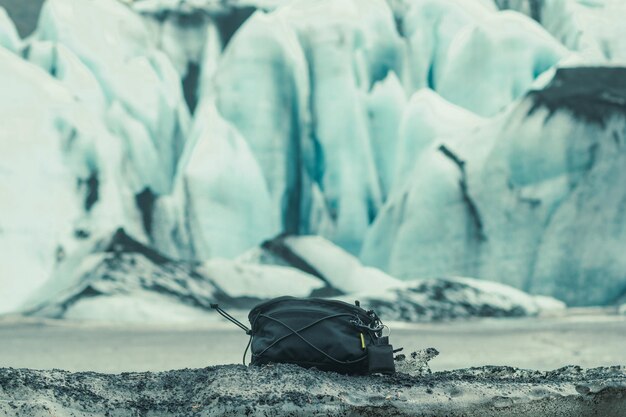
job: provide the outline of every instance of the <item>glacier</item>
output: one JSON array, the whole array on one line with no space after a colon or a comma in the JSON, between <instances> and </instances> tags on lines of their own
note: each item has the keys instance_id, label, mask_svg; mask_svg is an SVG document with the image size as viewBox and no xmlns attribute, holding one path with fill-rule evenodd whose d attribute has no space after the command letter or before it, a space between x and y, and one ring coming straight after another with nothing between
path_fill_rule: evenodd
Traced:
<instances>
[{"instance_id":1,"label":"glacier","mask_svg":"<svg viewBox=\"0 0 626 417\"><path fill-rule=\"evenodd\" d=\"M231 40L216 71L215 92L220 112L235 125L250 144L261 166L273 199L275 214L282 222L283 230L290 233L319 233L356 252L363 234L381 202L380 186L375 176L375 163L366 123L367 114L364 96L370 85L388 72L388 67L398 66L401 45L394 29L392 15L383 1L374 1L365 8L355 2L325 2L308 6L303 2L291 4L268 15L256 12ZM364 17L359 25L343 25L348 21L355 21L356 15ZM341 118L325 116L332 113L345 115ZM333 18L320 18L322 13ZM336 100L337 94L345 98Z\"/></svg>"},{"instance_id":2,"label":"glacier","mask_svg":"<svg viewBox=\"0 0 626 417\"><path fill-rule=\"evenodd\" d=\"M400 149L402 141L401 136L404 129L400 126L407 117L408 100L400 80L394 72L389 72L384 79L375 83L366 98L368 118L369 135L371 140L375 166L378 173L382 200L386 199L393 185L395 177L402 174L397 174L396 160L405 156Z\"/></svg>"},{"instance_id":3,"label":"glacier","mask_svg":"<svg viewBox=\"0 0 626 417\"><path fill-rule=\"evenodd\" d=\"M536 77L554 65L567 54L565 48L541 27L517 13L495 12L493 5L487 6L487 2L448 0L421 0L414 2L409 2L399 17L401 31L406 40L408 64L411 72L407 76L411 92L427 87L436 91L448 101L466 108L482 116L493 116L513 100L519 98L530 86Z\"/></svg>"},{"instance_id":4,"label":"glacier","mask_svg":"<svg viewBox=\"0 0 626 417\"><path fill-rule=\"evenodd\" d=\"M409 70L413 43L425 37L416 30L443 30L429 20L424 29L417 19L430 14L434 8L442 15L454 14L458 5L454 2L417 2L407 11L401 23L406 33L400 34L391 8L384 1L372 1L365 7L348 1L327 3L320 1L312 5L294 1L270 14L256 12L230 41L216 70L214 93L219 110L244 136L260 163L274 200L273 205L286 233L316 233L328 238L354 253L360 252L363 237L393 185L393 162L403 149L396 150L402 133L391 134L381 132L404 118L405 101L422 87L432 87L440 94L474 112L491 115L520 96L536 77L566 55L566 50L535 23L518 15L503 13L481 6L469 12L461 24L455 25L448 41L440 42L430 38L430 47L437 48L437 61L421 71L419 67ZM466 76L469 56L462 51L484 50L490 56L501 50L515 51L519 44L525 44L525 54L516 53L501 60L511 64L508 77L497 77L503 63L484 60L463 86L454 83L460 72ZM437 72L442 74L427 84L411 82L413 73ZM491 95L476 94L484 79L495 79ZM320 13L332 15L333 19L317 18ZM264 48L254 47L262 41ZM346 25L347 20L359 23Z\"/></svg>"},{"instance_id":5,"label":"glacier","mask_svg":"<svg viewBox=\"0 0 626 417\"><path fill-rule=\"evenodd\" d=\"M133 133L128 141L141 141L156 158L157 165L148 168L150 172L159 175L147 183L140 180L131 185L139 192L144 188L149 188L153 193L164 194L170 192L178 158L181 154L190 121L188 111L183 98L179 77L168 58L152 44L147 30L140 17L123 5L115 1L99 0L89 3L73 0L50 0L45 3L40 14L38 27L34 39L41 41L49 41L63 45L73 52L97 79L110 105L118 103L118 107L107 115L119 135ZM142 174L149 171L140 167ZM133 162L139 164L143 163L140 159ZM130 149L137 144L129 143Z\"/></svg>"},{"instance_id":6,"label":"glacier","mask_svg":"<svg viewBox=\"0 0 626 417\"><path fill-rule=\"evenodd\" d=\"M253 17L235 35L215 70L214 81L206 97L214 97L218 111L242 136L249 145L251 151L261 170L259 177L271 197L271 212L266 213L266 220L295 233L298 229L299 199L298 191L301 172L298 162L305 121L304 107L308 98L307 94L306 61L292 31L267 18L262 13ZM253 46L258 41L262 42L263 48ZM289 212L295 218L289 219Z\"/></svg>"},{"instance_id":7,"label":"glacier","mask_svg":"<svg viewBox=\"0 0 626 417\"><path fill-rule=\"evenodd\" d=\"M172 194L157 201L154 211L154 238L156 248L182 259L204 260L215 257L235 257L264 239L279 232L280 224L272 209L271 196L259 166L246 142L238 131L220 115L214 102L201 102L196 113L197 117L181 159Z\"/></svg>"},{"instance_id":8,"label":"glacier","mask_svg":"<svg viewBox=\"0 0 626 417\"><path fill-rule=\"evenodd\" d=\"M124 62L143 45L140 40L136 46L121 41L127 37L113 30L120 19L139 21L134 27L140 34L144 29L139 17L117 2L99 2L95 10L81 2L53 1L44 4L36 33L15 52L0 47L2 74L2 152L4 233L1 240L3 263L0 311L16 310L28 294L50 279L63 260L96 237L118 227L124 227L135 235L147 238L136 196L152 186L165 192L172 177L164 174L158 149L145 124L146 119L136 118L129 113L129 103L120 98L111 98L111 82L98 77L98 73L116 74L119 68L102 69L98 65L111 66ZM154 63L163 74L154 73L153 87L165 80L161 88L146 88L161 94L161 106L155 106L152 96L145 96L144 110L156 109L153 120L163 125L153 130L167 133L168 129L180 133L178 121L189 117L180 97L176 110L167 103L175 103L180 91L179 80L168 71L169 60L156 57ZM90 38L80 35L88 21L75 19L77 13L90 15L89 21L104 24L100 35ZM133 74L127 66L119 78L134 76L141 80L147 80L141 72ZM141 98L126 86L125 95ZM109 57L102 57L97 50L109 50ZM166 156L174 165L176 158L173 152ZM153 166L144 156L155 155ZM131 23L125 28L132 33L133 27ZM137 70L144 65L138 60ZM127 80L132 86L141 84ZM157 115L160 107L164 117ZM177 133L171 139L181 139Z\"/></svg>"},{"instance_id":9,"label":"glacier","mask_svg":"<svg viewBox=\"0 0 626 417\"><path fill-rule=\"evenodd\" d=\"M561 68L547 87L531 92L511 110L497 119L480 127L469 136L442 138L433 144L417 161L410 181L389 200L367 236L362 255L364 262L381 268L398 277L429 276L446 273L483 277L508 284L532 293L550 294L573 305L592 305L615 301L625 293L626 281L619 271L624 266L618 253L625 249L621 215L625 196L617 184L623 176L622 146L626 130L624 83L626 73L623 68Z\"/></svg>"},{"instance_id":10,"label":"glacier","mask_svg":"<svg viewBox=\"0 0 626 417\"><path fill-rule=\"evenodd\" d=\"M123 198L124 188L117 175L122 152L111 143L112 139L101 120L58 80L53 79L47 72L0 46L0 81L2 93L1 108L3 120L0 132L2 186L2 237L0 241L2 262L0 302L3 311L15 309L28 293L50 278L50 274L70 254L79 249L83 241L114 224L127 225L132 228L131 213ZM73 71L62 71L69 75Z\"/></svg>"},{"instance_id":11,"label":"glacier","mask_svg":"<svg viewBox=\"0 0 626 417\"><path fill-rule=\"evenodd\" d=\"M512 9L526 14L538 21L557 39L569 48L585 56L586 62L596 64L611 63L622 65L626 62L626 41L622 35L623 18L626 14L626 4L619 0L496 0L497 5L503 9Z\"/></svg>"},{"instance_id":12,"label":"glacier","mask_svg":"<svg viewBox=\"0 0 626 417\"><path fill-rule=\"evenodd\" d=\"M18 33L16 28L11 19L4 8L0 6L0 46L1 46L13 52L17 52L21 49L22 45L22 41Z\"/></svg>"},{"instance_id":13,"label":"glacier","mask_svg":"<svg viewBox=\"0 0 626 417\"><path fill-rule=\"evenodd\" d=\"M618 22L626 13L618 1L547 1L435 0L306 0L238 2L139 0L130 5L114 0L46 0L34 34L21 40L8 14L0 7L0 166L3 218L0 222L0 313L19 310L34 299L41 301L81 282L81 256L92 257L93 247L121 228L133 239L175 262L204 265L218 283L238 297L258 299L273 294L271 275L276 274L276 291L289 288L297 294L348 295L369 287L386 291L404 280L465 276L500 282L533 294L554 296L574 306L617 303L626 293L621 257L626 241L623 231L622 157L624 134L624 46ZM134 313L147 317L158 301L179 303L136 288L136 282L122 280L102 308L87 298L72 318L132 304L134 293L144 303ZM275 253L290 253L287 261Z\"/></svg>"}]
</instances>

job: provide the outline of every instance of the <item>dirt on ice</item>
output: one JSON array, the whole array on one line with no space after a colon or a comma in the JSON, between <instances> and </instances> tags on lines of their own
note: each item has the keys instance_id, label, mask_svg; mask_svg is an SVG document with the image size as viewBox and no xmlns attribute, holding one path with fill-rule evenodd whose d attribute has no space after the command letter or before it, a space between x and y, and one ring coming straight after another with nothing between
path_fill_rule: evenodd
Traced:
<instances>
[{"instance_id":1,"label":"dirt on ice","mask_svg":"<svg viewBox=\"0 0 626 417\"><path fill-rule=\"evenodd\" d=\"M246 367L242 365L226 365L205 368L156 372L105 374L89 372L72 373L58 370L46 371L0 368L0 416L41 416L45 415L82 417L93 416L212 416L217 415L284 416L291 415L370 416L500 416L589 416L616 417L626 415L626 367L607 367L584 370L578 367L567 367L552 371L536 371L494 366L438 372L422 376L399 373L388 376L349 376L304 369L289 365L275 365L264 367Z\"/></svg>"}]
</instances>

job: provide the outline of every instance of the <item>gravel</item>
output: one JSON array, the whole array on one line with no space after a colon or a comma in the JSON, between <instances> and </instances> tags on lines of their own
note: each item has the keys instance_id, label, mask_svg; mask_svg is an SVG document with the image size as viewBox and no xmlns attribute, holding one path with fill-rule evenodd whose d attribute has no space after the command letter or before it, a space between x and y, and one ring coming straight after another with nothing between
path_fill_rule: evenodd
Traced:
<instances>
[{"instance_id":1,"label":"gravel","mask_svg":"<svg viewBox=\"0 0 626 417\"><path fill-rule=\"evenodd\" d=\"M350 376L305 369L289 365L274 365L263 367L246 367L242 365L224 365L199 369L188 369L159 372L104 374L89 372L72 373L58 370L47 371L5 368L0 369L0 416L30 416L53 415L58 417L73 416L212 416L216 415L281 416L297 415L362 416L500 416L626 416L626 367L608 367L588 369L573 366L547 372L493 366L438 372L423 376L413 376L401 373L389 376Z\"/></svg>"}]
</instances>

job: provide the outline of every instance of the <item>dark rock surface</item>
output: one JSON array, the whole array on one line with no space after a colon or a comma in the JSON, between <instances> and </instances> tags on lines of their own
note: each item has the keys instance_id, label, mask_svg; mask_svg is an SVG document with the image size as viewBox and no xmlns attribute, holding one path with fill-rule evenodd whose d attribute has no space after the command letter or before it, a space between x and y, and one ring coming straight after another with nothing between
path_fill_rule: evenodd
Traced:
<instances>
[{"instance_id":1,"label":"dark rock surface","mask_svg":"<svg viewBox=\"0 0 626 417\"><path fill-rule=\"evenodd\" d=\"M559 68L550 84L542 90L530 92L529 96L534 104L530 111L530 115L539 108L544 107L552 114L559 110L569 111L576 119L598 124L604 128L610 118L617 114L622 116L626 114L626 68L620 67L580 67L578 68Z\"/></svg>"},{"instance_id":2,"label":"dark rock surface","mask_svg":"<svg viewBox=\"0 0 626 417\"><path fill-rule=\"evenodd\" d=\"M35 29L41 8L44 0L0 0L0 7L4 7L11 18L14 22L21 37L25 37L31 34Z\"/></svg>"},{"instance_id":3,"label":"dark rock surface","mask_svg":"<svg viewBox=\"0 0 626 417\"><path fill-rule=\"evenodd\" d=\"M449 277L444 278L410 281L405 287L383 291L369 295L358 295L359 300L370 308L374 309L383 320L388 320L411 322L433 322L480 317L515 317L534 316L545 312L549 312L551 308L556 311L565 308L556 300L551 300L549 304L543 305L532 296L512 288L489 283L482 284L479 280ZM348 297L344 297L344 301L349 301Z\"/></svg>"},{"instance_id":4,"label":"dark rock surface","mask_svg":"<svg viewBox=\"0 0 626 417\"><path fill-rule=\"evenodd\" d=\"M180 303L208 310L212 302L219 302L229 307L239 307L242 302L246 307L251 304L251 300L236 300L230 297L208 278L197 273L195 265L187 262L172 260L128 235L123 229L118 229L114 234L97 242L88 255L69 264L75 266L64 273L74 276L67 286L58 288L54 281L50 283L50 288L45 290L46 297L27 307L24 312L27 315L55 318L63 318L68 309L83 299L118 294L128 294L153 293L160 294ZM83 267L84 262L89 267Z\"/></svg>"},{"instance_id":5,"label":"dark rock surface","mask_svg":"<svg viewBox=\"0 0 626 417\"><path fill-rule=\"evenodd\" d=\"M545 0L495 0L496 5L501 9L511 9L519 11L525 13L531 17L538 22L541 23L542 19L542 11L545 4Z\"/></svg>"},{"instance_id":6,"label":"dark rock surface","mask_svg":"<svg viewBox=\"0 0 626 417\"><path fill-rule=\"evenodd\" d=\"M302 369L294 366L276 365L260 368L228 365L198 369L188 369L157 373L124 373L117 375L19 369L0 369L0 415L7 416L162 416L260 415L267 416L289 415L392 416L537 416L591 416L616 417L626 415L626 370L622 367L600 368L585 370L578 367L568 367L548 372L525 370L507 367L482 367L435 373L420 378L400 373L390 376L353 377Z\"/></svg>"}]
</instances>

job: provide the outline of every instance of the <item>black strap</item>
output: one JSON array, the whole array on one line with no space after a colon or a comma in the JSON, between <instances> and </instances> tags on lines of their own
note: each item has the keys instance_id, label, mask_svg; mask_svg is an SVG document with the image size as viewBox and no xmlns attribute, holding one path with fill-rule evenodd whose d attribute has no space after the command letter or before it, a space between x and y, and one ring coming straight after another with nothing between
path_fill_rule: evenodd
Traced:
<instances>
[{"instance_id":1,"label":"black strap","mask_svg":"<svg viewBox=\"0 0 626 417\"><path fill-rule=\"evenodd\" d=\"M291 332L275 341L258 354L255 356L259 357L263 355L266 351L288 337L295 335L315 350L334 362L343 365L348 365L360 362L367 359L367 354L358 359L346 361L342 361L335 358L313 344L299 333L325 320L342 316L352 316L349 314L342 313L344 314L337 314L324 317L297 330L295 330L282 321L271 316L262 314L260 316L276 322L287 328Z\"/></svg>"},{"instance_id":2,"label":"black strap","mask_svg":"<svg viewBox=\"0 0 626 417\"><path fill-rule=\"evenodd\" d=\"M291 332L279 338L268 346L260 353L255 355L257 358L261 356L269 349L290 336L295 335L315 350L337 364L348 365L357 363L367 359L367 353L362 357L355 360L343 361L336 359L316 346L299 333L307 329L316 325L323 321L342 316L351 316L350 314L342 313L341 314L337 314L326 316L299 329L295 330L282 321L271 316L263 314L257 315L254 320L253 327L257 320L262 317L275 321L285 327ZM245 360L253 338L252 331L246 326L221 308L220 308L218 304L210 304L210 307L218 312L223 317L245 331L250 337L247 345L244 351L243 358L243 365L246 365Z\"/></svg>"},{"instance_id":3,"label":"black strap","mask_svg":"<svg viewBox=\"0 0 626 417\"><path fill-rule=\"evenodd\" d=\"M249 338L249 340L243 354L243 357L242 362L244 366L248 366L246 364L246 359L247 353L251 345L252 339L253 338L252 333L250 333Z\"/></svg>"},{"instance_id":4,"label":"black strap","mask_svg":"<svg viewBox=\"0 0 626 417\"><path fill-rule=\"evenodd\" d=\"M247 335L251 335L251 330L246 326L228 313L222 309L220 308L218 304L210 304L211 308L216 310L220 315L239 327L246 332ZM245 359L245 353L244 355L244 361Z\"/></svg>"}]
</instances>

